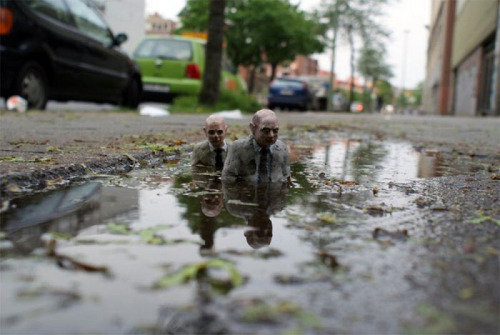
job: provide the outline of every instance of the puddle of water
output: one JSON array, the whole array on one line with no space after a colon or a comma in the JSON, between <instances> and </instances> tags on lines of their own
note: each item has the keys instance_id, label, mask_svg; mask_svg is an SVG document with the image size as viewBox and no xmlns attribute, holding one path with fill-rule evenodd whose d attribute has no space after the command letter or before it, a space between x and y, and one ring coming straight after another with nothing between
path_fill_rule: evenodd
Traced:
<instances>
[{"instance_id":1,"label":"puddle of water","mask_svg":"<svg viewBox=\"0 0 500 335\"><path fill-rule=\"evenodd\" d=\"M3 323L11 326L13 330L29 332L33 319L25 316L34 310L19 300L16 294L24 285L15 279L27 275L39 285L79 292L82 297L76 307L42 310L34 319L50 328L43 318L50 319L56 310L58 315L74 322L61 329L70 330L76 327L87 332L122 331L147 322L153 323L162 305L183 306L192 304L198 294L194 282L174 289L151 293L151 286L164 275L183 266L216 257L232 261L247 280L243 286L234 291L232 297L247 297L258 296L288 299L297 287L282 285L276 278L320 278L330 271L317 257L324 250L356 259L363 263L370 262L370 251L360 253L363 248L373 248L366 240L379 222L405 222L406 212L394 212L388 217L384 211L407 204L410 200L402 198L402 194L389 189L388 183L406 183L418 178L436 175L437 159L418 153L407 143L366 141L334 138L326 145L314 147L311 154L291 166L296 188L288 189L278 185L257 188L251 185L224 185L211 175L192 174L182 160L176 175L167 169L133 171L130 178L115 177L13 200L8 211L1 213L1 230L7 234L1 249L7 274L2 279L13 292L1 296L2 306L14 306L3 314ZM51 261L37 262L31 255L41 255L47 235L55 232L66 235L70 240L59 239L58 252L82 258L90 263L107 264L113 273L112 279L59 269ZM344 186L341 195L336 185L327 183L330 177L360 183L352 187ZM158 245L148 243L143 236L148 229L156 229L153 235L162 242ZM369 203L379 206L380 219L363 211ZM86 326L82 315L100 315L93 328ZM145 307L138 313L133 301L141 301ZM126 233L120 235L111 227L126 227ZM110 306L119 299L123 305L116 311ZM380 192L375 196L371 190L374 184L380 185ZM44 302L55 298L47 293ZM298 294L306 302L308 295ZM109 321L119 319L113 327ZM323 284L322 289L328 289L329 283Z\"/></svg>"},{"instance_id":2,"label":"puddle of water","mask_svg":"<svg viewBox=\"0 0 500 335\"><path fill-rule=\"evenodd\" d=\"M360 183L375 183L388 182L403 183L419 178L426 178L440 176L440 160L435 156L417 151L410 143L400 142L390 142L368 141L357 139L333 138L328 144L315 148L313 156L313 163L319 165L323 164L331 176L343 180L353 180Z\"/></svg>"}]
</instances>

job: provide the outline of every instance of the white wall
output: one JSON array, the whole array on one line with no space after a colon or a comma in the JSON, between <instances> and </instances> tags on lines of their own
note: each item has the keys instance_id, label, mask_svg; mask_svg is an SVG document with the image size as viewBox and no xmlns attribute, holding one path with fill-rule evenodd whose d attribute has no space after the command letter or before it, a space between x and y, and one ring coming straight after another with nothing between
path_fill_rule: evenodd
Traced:
<instances>
[{"instance_id":1,"label":"white wall","mask_svg":"<svg viewBox=\"0 0 500 335\"><path fill-rule=\"evenodd\" d=\"M104 11L103 13L106 20L111 27L115 35L119 33L125 33L128 35L128 39L122 46L123 50L124 50L131 55L133 51L145 34L145 0L101 0L104 4Z\"/></svg>"}]
</instances>

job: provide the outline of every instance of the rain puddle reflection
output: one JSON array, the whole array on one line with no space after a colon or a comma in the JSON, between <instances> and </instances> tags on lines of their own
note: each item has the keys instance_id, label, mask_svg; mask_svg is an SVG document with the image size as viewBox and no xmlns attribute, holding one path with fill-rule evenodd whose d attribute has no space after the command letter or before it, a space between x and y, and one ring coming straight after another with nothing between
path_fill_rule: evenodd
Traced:
<instances>
[{"instance_id":1,"label":"rain puddle reflection","mask_svg":"<svg viewBox=\"0 0 500 335\"><path fill-rule=\"evenodd\" d=\"M418 152L409 143L372 141L335 137L325 145L314 145L300 149L300 156L292 166L293 188L282 185L263 185L223 184L216 175L190 170L187 157L182 157L178 165L148 170L137 170L124 177L111 177L11 201L8 210L1 215L2 284L13 290L1 297L2 306L16 306L3 309L1 324L15 332L30 332L34 324L45 323L43 330L55 329L41 320L52 317L54 309L37 311L36 316L28 316L34 309L18 298L27 284L17 279L28 276L41 287L76 292L81 308L55 308L61 317L72 321L59 326L63 332L78 329L84 332L109 332L135 329L140 324L157 325L159 311L166 307L185 308L197 303L200 293L187 273L191 270L199 285L200 276L210 278L210 285L226 293L232 290L232 298L267 297L280 301L293 300L295 304L306 304L307 298L296 292L298 288L290 284L324 285L332 280L332 273L341 273L346 270L342 264L351 257L369 262L374 246L366 242L382 216L387 229L404 228L407 212L400 210L414 199L403 199L404 190L394 190L395 185L410 182L418 178L438 175L439 160L431 155ZM62 255L69 255L95 265L105 265L112 277L78 276L74 267L61 266ZM50 239L57 240L55 255L59 262L59 269L50 260L37 264L34 255L43 255L45 244ZM116 312L109 305L119 297L122 306ZM91 327L84 320L93 315L101 316ZM168 289L181 276L187 284ZM140 311L133 307L136 301L142 302ZM120 322L108 322L116 317L120 315ZM50 293L37 298L50 299Z\"/></svg>"}]
</instances>

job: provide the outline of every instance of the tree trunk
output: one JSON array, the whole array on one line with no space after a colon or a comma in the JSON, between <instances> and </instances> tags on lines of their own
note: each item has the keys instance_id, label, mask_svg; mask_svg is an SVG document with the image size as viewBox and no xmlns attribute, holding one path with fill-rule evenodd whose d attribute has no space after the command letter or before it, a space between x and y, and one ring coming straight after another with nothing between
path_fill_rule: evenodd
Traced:
<instances>
[{"instance_id":1,"label":"tree trunk","mask_svg":"<svg viewBox=\"0 0 500 335\"><path fill-rule=\"evenodd\" d=\"M271 82L275 79L277 67L279 65L276 63L271 63L271 75L269 81L270 82Z\"/></svg>"},{"instance_id":2,"label":"tree trunk","mask_svg":"<svg viewBox=\"0 0 500 335\"><path fill-rule=\"evenodd\" d=\"M354 85L355 65L355 49L354 42L351 29L349 29L348 34L349 38L350 50L350 75L351 81L350 79L349 96L348 101L349 111L351 105L353 101L354 92Z\"/></svg>"},{"instance_id":3,"label":"tree trunk","mask_svg":"<svg viewBox=\"0 0 500 335\"><path fill-rule=\"evenodd\" d=\"M203 83L199 98L199 103L207 105L215 105L219 99L220 89L221 66L222 56L223 32L224 24L225 6L226 0L210 0L209 16L208 39L206 47L205 64L205 68L203 76Z\"/></svg>"},{"instance_id":4,"label":"tree trunk","mask_svg":"<svg viewBox=\"0 0 500 335\"><path fill-rule=\"evenodd\" d=\"M248 90L250 94L253 94L254 92L255 85L256 73L257 67L253 65L250 71L250 74L248 82Z\"/></svg>"}]
</instances>

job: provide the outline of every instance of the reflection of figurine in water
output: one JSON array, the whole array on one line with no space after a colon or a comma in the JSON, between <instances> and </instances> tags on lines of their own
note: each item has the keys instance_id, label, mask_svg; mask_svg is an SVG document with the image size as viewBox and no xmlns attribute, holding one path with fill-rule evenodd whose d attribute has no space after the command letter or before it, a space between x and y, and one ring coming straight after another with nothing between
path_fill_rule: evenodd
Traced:
<instances>
[{"instance_id":1,"label":"reflection of figurine in water","mask_svg":"<svg viewBox=\"0 0 500 335\"><path fill-rule=\"evenodd\" d=\"M290 158L286 145L278 139L279 126L277 118L274 112L266 108L255 113L250 124L249 124L252 135L247 138L238 140L231 145L222 173L222 177L224 181L232 182L237 181L261 181L284 182L290 179Z\"/></svg>"},{"instance_id":2,"label":"reflection of figurine in water","mask_svg":"<svg viewBox=\"0 0 500 335\"><path fill-rule=\"evenodd\" d=\"M272 239L273 233L272 221L270 220L269 216L266 212L259 208L257 208L253 214L248 220L248 225L254 229L252 229L245 231L244 235L246 238L248 243L252 248L257 249L266 246L270 245Z\"/></svg>"},{"instance_id":3,"label":"reflection of figurine in water","mask_svg":"<svg viewBox=\"0 0 500 335\"><path fill-rule=\"evenodd\" d=\"M270 245L273 234L272 222L270 216L277 212L282 210L285 206L287 190L286 184L280 183L268 183L264 184L244 183L223 183L223 191L226 210L233 216L244 218L248 225L253 228L244 233L248 244L255 249Z\"/></svg>"},{"instance_id":4,"label":"reflection of figurine in water","mask_svg":"<svg viewBox=\"0 0 500 335\"><path fill-rule=\"evenodd\" d=\"M213 218L219 215L223 207L223 197L221 191L222 185L220 179L214 178L209 181L205 190L210 193L200 195L200 201L202 214L207 217Z\"/></svg>"},{"instance_id":5,"label":"reflection of figurine in water","mask_svg":"<svg viewBox=\"0 0 500 335\"><path fill-rule=\"evenodd\" d=\"M212 175L199 173L199 168L193 175L193 179L197 185L203 189L202 194L199 196L201 212L199 230L200 228L200 235L204 242L200 249L212 249L214 242L214 238L215 230L217 229L216 218L221 212L224 206L222 192L221 194L222 185L220 179L217 177Z\"/></svg>"},{"instance_id":6,"label":"reflection of figurine in water","mask_svg":"<svg viewBox=\"0 0 500 335\"><path fill-rule=\"evenodd\" d=\"M210 115L206 120L205 125L203 129L206 136L207 140L199 143L194 147L191 159L193 166L204 166L213 167L217 170L222 170L229 147L225 140L227 128L227 126L223 118L217 115Z\"/></svg>"}]
</instances>

